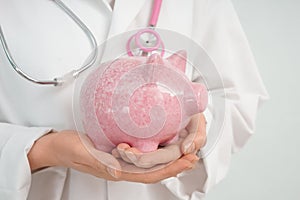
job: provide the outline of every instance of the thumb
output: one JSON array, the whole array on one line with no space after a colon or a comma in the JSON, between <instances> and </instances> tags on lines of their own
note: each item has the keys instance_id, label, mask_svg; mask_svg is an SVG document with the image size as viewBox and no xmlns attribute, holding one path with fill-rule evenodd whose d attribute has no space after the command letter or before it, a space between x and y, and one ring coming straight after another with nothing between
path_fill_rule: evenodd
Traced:
<instances>
[{"instance_id":1,"label":"thumb","mask_svg":"<svg viewBox=\"0 0 300 200\"><path fill-rule=\"evenodd\" d=\"M97 150L94 146L89 138L85 135L79 135L81 136L81 140L83 143L86 149L90 154L93 158L97 160L96 168L103 169L109 173L109 174L115 178L119 178L121 175L121 166L118 160L112 155L108 153L101 151Z\"/></svg>"},{"instance_id":2,"label":"thumb","mask_svg":"<svg viewBox=\"0 0 300 200\"><path fill-rule=\"evenodd\" d=\"M103 165L108 173L115 178L119 178L121 175L121 166L119 162L115 157L108 153L96 150L97 149L92 149L90 152L95 159Z\"/></svg>"}]
</instances>

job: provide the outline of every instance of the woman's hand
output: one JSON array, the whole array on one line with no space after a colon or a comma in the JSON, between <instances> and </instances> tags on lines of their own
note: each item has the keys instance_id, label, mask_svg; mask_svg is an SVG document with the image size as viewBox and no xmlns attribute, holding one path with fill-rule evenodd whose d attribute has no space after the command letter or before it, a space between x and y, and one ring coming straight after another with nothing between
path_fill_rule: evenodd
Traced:
<instances>
[{"instance_id":1,"label":"woman's hand","mask_svg":"<svg viewBox=\"0 0 300 200\"><path fill-rule=\"evenodd\" d=\"M122 158L125 162L134 164L135 166L143 168L150 168L156 165L168 163L175 160L179 159L183 155L193 154L195 155L198 150L205 144L206 138L206 121L204 115L201 113L193 116L190 122L185 129L182 130L179 134L179 139L176 143L168 145L155 151L147 153L142 153L137 149L129 146L128 144L124 143L119 144L111 153L117 158Z\"/></svg>"},{"instance_id":2,"label":"woman's hand","mask_svg":"<svg viewBox=\"0 0 300 200\"><path fill-rule=\"evenodd\" d=\"M36 141L31 150L28 154L28 157L32 172L43 167L56 166L61 166L71 168L94 175L98 177L104 178L108 180L112 180L115 178L112 176L118 176L115 171L111 171L103 165L88 152L83 144L81 139L86 139L85 143L90 140L86 137L80 137L77 131L67 130L65 131L51 133L42 137ZM100 156L116 168L120 168L119 166L119 162L109 154L104 152L98 151L96 156ZM96 149L92 149L96 151Z\"/></svg>"},{"instance_id":3,"label":"woman's hand","mask_svg":"<svg viewBox=\"0 0 300 200\"><path fill-rule=\"evenodd\" d=\"M134 173L121 171L120 162L113 156L111 154L96 150L89 139L85 136L81 136L75 131L60 131L62 132L52 133L46 135L37 140L28 154L29 163L32 171L51 166L62 166L70 168L108 180L118 181L122 180L135 182L150 183L154 183L169 177L175 176L184 171L193 168L198 159L194 154L188 154L178 159L171 164L161 169L144 173ZM108 166L101 163L95 156L109 164ZM88 145L89 151L84 147Z\"/></svg>"}]
</instances>

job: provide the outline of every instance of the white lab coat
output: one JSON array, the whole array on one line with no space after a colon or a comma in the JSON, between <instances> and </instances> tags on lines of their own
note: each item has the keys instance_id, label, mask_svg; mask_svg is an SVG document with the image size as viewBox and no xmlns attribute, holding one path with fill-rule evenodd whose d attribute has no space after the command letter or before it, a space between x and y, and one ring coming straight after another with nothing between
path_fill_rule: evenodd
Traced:
<instances>
[{"instance_id":1,"label":"white lab coat","mask_svg":"<svg viewBox=\"0 0 300 200\"><path fill-rule=\"evenodd\" d=\"M114 200L141 199L145 200L188 199L202 199L207 191L225 177L230 161L232 152L239 150L253 133L255 116L258 108L267 95L248 44L230 0L163 0L158 27L170 29L186 35L202 45L214 61L224 81L226 96L226 115L221 137L211 153L198 163L198 167L177 177L166 179L160 183L147 185L138 183L106 181L74 170L61 167L51 167L31 174L27 158L27 154L35 140L51 130L75 129L72 114L72 87L51 87L34 85L19 76L12 68L5 57L4 52L0 49L0 200L26 199L59 200L105 199ZM90 51L88 40L78 27L51 1L33 0L29 1L11 0L0 0L0 22L5 33L8 44L15 59L27 73L43 79L55 77L81 65ZM99 44L108 37L134 28L146 26L149 19L152 1L140 0L116 0L113 12L106 0L63 0L67 5L82 19L95 35Z\"/></svg>"}]
</instances>

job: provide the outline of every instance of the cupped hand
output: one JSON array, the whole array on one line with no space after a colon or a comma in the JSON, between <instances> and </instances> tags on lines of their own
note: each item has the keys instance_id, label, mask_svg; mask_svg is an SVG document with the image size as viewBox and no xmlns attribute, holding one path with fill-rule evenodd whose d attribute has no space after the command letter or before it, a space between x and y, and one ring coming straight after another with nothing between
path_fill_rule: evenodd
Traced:
<instances>
[{"instance_id":1,"label":"cupped hand","mask_svg":"<svg viewBox=\"0 0 300 200\"><path fill-rule=\"evenodd\" d=\"M186 170L193 168L198 159L197 156L190 154L184 156L178 159L164 168L143 173L123 172L120 162L115 157L108 153L100 151L94 148L89 138L84 135L80 135L75 131L67 130L64 131L47 134L36 141L28 154L29 163L32 171L38 170L45 167L56 166L61 166L70 168L108 180L118 181L122 180L127 181L147 183L154 183L176 175ZM104 163L109 165L102 164Z\"/></svg>"},{"instance_id":2,"label":"cupped hand","mask_svg":"<svg viewBox=\"0 0 300 200\"><path fill-rule=\"evenodd\" d=\"M206 138L206 121L204 115L200 113L193 116L190 121L186 128L180 131L178 141L174 143L165 146L155 151L146 153L142 153L137 149L132 147L125 143L120 144L111 152L115 157L123 159L125 162L134 164L135 166L143 168L150 168L159 164L165 164L176 160L183 156L190 154L195 154L205 144Z\"/></svg>"}]
</instances>

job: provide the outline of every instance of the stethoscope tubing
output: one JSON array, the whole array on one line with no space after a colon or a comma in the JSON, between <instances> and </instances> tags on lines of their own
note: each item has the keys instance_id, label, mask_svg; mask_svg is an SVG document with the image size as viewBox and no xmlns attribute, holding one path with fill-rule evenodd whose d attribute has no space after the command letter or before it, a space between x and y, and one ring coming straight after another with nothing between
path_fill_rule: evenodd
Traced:
<instances>
[{"instance_id":1,"label":"stethoscope tubing","mask_svg":"<svg viewBox=\"0 0 300 200\"><path fill-rule=\"evenodd\" d=\"M67 73L60 77L57 77L51 80L39 80L24 72L17 64L13 58L12 54L11 54L4 35L2 28L0 23L0 40L6 56L9 62L15 71L21 76L31 82L41 85L50 85L59 86L66 82L70 79L74 79L81 73L90 67L94 64L97 58L98 51L97 46L98 46L95 37L89 28L81 21L79 17L60 0L53 0L65 13L69 15L69 16L82 30L85 34L89 40L92 47L93 52L90 58L87 63L83 66L77 69L71 71ZM156 50L160 47L164 48L163 44L158 34L154 30L157 23L160 11L162 0L154 0L153 8L151 17L149 23L149 28L135 34L137 37L131 37L130 42L134 38L141 51L148 53L154 50ZM139 37L145 32L151 33L156 37L157 41L156 45L153 47L146 47L140 44ZM133 56L132 51L128 50L130 56ZM127 49L130 49L128 42L127 44ZM164 50L162 50L163 55Z\"/></svg>"},{"instance_id":2,"label":"stethoscope tubing","mask_svg":"<svg viewBox=\"0 0 300 200\"><path fill-rule=\"evenodd\" d=\"M75 78L81 73L90 67L95 63L97 56L97 42L94 35L93 34L90 30L77 16L74 12L70 9L60 0L53 0L65 13L69 15L72 20L78 25L85 34L89 40L92 47L93 53L88 62L83 66L66 74L61 77L54 78L53 80L39 80L34 78L28 74L23 71L22 70L16 63L11 54L5 38L4 35L1 25L0 26L0 39L6 56L9 62L15 71L24 78L34 83L41 85L52 85L57 86L61 85L66 81L64 77L71 77Z\"/></svg>"}]
</instances>

